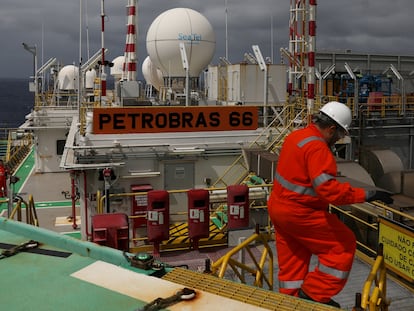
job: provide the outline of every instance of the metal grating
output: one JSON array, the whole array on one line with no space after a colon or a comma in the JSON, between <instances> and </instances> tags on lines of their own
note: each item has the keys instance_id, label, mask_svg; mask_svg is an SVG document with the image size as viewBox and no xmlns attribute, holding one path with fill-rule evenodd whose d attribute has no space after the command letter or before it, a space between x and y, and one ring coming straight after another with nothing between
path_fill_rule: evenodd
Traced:
<instances>
[{"instance_id":1,"label":"metal grating","mask_svg":"<svg viewBox=\"0 0 414 311\"><path fill-rule=\"evenodd\" d=\"M237 283L228 280L222 279L212 275L200 273L180 268L176 268L162 277L163 279L195 289L200 290L246 303L270 310L285 311L297 310L308 311L339 310L336 308L325 305L308 301L259 288L250 286L245 284Z\"/></svg>"}]
</instances>

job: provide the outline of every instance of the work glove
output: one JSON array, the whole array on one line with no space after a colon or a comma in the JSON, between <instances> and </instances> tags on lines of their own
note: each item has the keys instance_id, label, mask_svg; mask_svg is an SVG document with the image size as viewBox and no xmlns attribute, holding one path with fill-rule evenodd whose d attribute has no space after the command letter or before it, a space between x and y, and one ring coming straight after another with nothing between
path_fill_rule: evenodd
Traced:
<instances>
[{"instance_id":1,"label":"work glove","mask_svg":"<svg viewBox=\"0 0 414 311\"><path fill-rule=\"evenodd\" d=\"M394 201L390 193L384 191L376 190L370 190L367 192L367 196L366 201L370 202L373 201L377 201L375 200L381 201L387 204L392 204Z\"/></svg>"}]
</instances>

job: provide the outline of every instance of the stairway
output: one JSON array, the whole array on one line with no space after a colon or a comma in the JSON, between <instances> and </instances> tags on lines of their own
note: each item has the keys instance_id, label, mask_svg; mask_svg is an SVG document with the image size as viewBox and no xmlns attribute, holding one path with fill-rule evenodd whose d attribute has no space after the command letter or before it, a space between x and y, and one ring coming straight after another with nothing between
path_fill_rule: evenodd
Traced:
<instances>
[{"instance_id":1,"label":"stairway","mask_svg":"<svg viewBox=\"0 0 414 311\"><path fill-rule=\"evenodd\" d=\"M31 149L31 145L24 145L13 148L11 151L11 155L10 158L6 163L9 169L11 175L12 174L13 174L29 153Z\"/></svg>"},{"instance_id":2,"label":"stairway","mask_svg":"<svg viewBox=\"0 0 414 311\"><path fill-rule=\"evenodd\" d=\"M298 127L303 124L297 120L304 120L306 116L306 109L302 107L297 108L293 105L286 105L279 111L275 111L275 116L272 121L257 139L256 141L252 142L248 149L265 151L270 153L278 155L280 149L286 135L293 129ZM243 180L249 176L249 166L246 157L246 151L238 157L234 161L215 182L211 183L213 187L225 187L232 184L240 184ZM259 144L259 140L265 136L269 139L268 143L265 145Z\"/></svg>"},{"instance_id":3,"label":"stairway","mask_svg":"<svg viewBox=\"0 0 414 311\"><path fill-rule=\"evenodd\" d=\"M1 158L4 162L5 160L6 155L7 151L7 140L0 140L0 160Z\"/></svg>"}]
</instances>

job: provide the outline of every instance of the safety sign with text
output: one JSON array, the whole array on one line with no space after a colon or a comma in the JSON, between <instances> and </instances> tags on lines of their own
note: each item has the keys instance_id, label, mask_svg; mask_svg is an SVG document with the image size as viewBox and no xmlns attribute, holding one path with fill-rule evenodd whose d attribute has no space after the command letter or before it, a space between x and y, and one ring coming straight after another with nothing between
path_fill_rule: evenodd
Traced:
<instances>
[{"instance_id":1,"label":"safety sign with text","mask_svg":"<svg viewBox=\"0 0 414 311\"><path fill-rule=\"evenodd\" d=\"M406 227L384 218L380 218L379 229L379 243L383 243L384 261L387 267L402 277L410 281L414 281L414 231L407 227Z\"/></svg>"},{"instance_id":2,"label":"safety sign with text","mask_svg":"<svg viewBox=\"0 0 414 311\"><path fill-rule=\"evenodd\" d=\"M93 134L111 134L144 133L177 132L210 131L247 130L255 130L258 126L258 112L257 107L235 106L236 107L228 106L182 107L173 107L166 106L162 107L134 107L112 108L95 108L93 112Z\"/></svg>"}]
</instances>

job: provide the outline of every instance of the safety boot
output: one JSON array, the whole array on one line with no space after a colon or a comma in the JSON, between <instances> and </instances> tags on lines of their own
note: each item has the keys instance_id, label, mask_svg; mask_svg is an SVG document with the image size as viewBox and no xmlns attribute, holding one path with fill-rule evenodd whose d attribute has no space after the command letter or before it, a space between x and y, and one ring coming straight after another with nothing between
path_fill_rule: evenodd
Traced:
<instances>
[{"instance_id":1,"label":"safety boot","mask_svg":"<svg viewBox=\"0 0 414 311\"><path fill-rule=\"evenodd\" d=\"M300 288L298 295L298 297L304 299L313 301L328 305L338 308L341 308L339 303L331 299L327 302L322 302L316 301L309 296L301 289Z\"/></svg>"}]
</instances>

